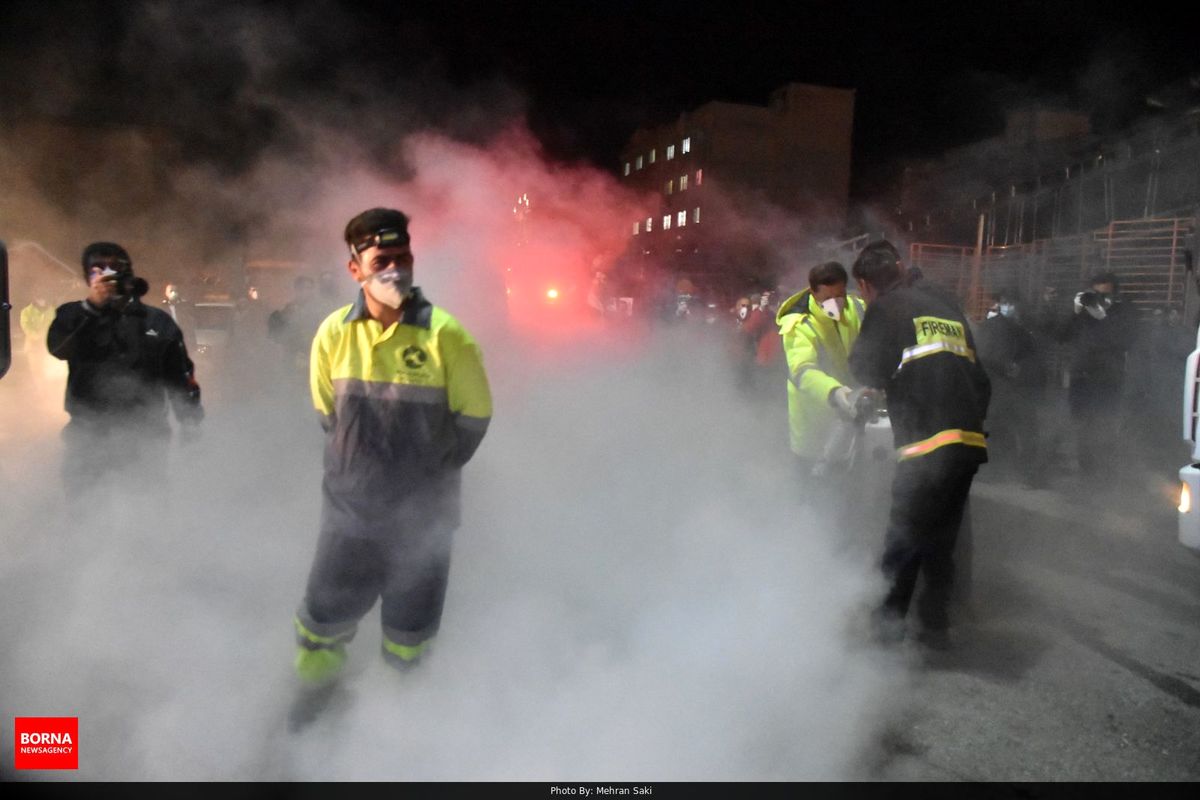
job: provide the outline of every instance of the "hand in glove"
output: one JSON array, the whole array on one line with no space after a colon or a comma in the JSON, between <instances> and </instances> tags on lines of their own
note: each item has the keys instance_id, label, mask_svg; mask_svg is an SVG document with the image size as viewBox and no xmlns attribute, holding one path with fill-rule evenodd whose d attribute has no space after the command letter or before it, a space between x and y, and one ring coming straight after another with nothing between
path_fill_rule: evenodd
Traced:
<instances>
[{"instance_id":1,"label":"hand in glove","mask_svg":"<svg viewBox=\"0 0 1200 800\"><path fill-rule=\"evenodd\" d=\"M1079 292L1074 295L1073 308L1075 314L1080 314L1084 307L1082 302L1082 298L1085 292Z\"/></svg>"},{"instance_id":2,"label":"hand in glove","mask_svg":"<svg viewBox=\"0 0 1200 800\"><path fill-rule=\"evenodd\" d=\"M840 386L830 391L828 398L828 402L843 419L849 422L855 422L858 416L858 411L856 405L857 398L854 392L846 386Z\"/></svg>"},{"instance_id":3,"label":"hand in glove","mask_svg":"<svg viewBox=\"0 0 1200 800\"><path fill-rule=\"evenodd\" d=\"M878 417L881 393L874 389L864 387L854 390L841 386L831 391L828 398L830 404L844 420L854 423L862 423L875 421Z\"/></svg>"}]
</instances>

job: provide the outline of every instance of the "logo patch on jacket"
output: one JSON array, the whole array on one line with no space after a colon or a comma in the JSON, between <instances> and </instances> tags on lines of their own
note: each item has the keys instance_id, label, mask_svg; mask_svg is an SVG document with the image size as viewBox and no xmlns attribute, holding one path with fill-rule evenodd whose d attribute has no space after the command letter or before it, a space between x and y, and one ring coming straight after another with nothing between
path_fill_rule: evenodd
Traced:
<instances>
[{"instance_id":1,"label":"logo patch on jacket","mask_svg":"<svg viewBox=\"0 0 1200 800\"><path fill-rule=\"evenodd\" d=\"M974 351L968 346L965 325L957 321L933 317L915 317L913 321L915 328L916 344L903 350L901 366L914 360L939 353L947 353L964 357L973 362L975 361Z\"/></svg>"},{"instance_id":2,"label":"logo patch on jacket","mask_svg":"<svg viewBox=\"0 0 1200 800\"><path fill-rule=\"evenodd\" d=\"M917 343L922 344L938 341L948 342L965 348L967 343L963 326L959 322L932 317L919 317L914 319Z\"/></svg>"},{"instance_id":3,"label":"logo patch on jacket","mask_svg":"<svg viewBox=\"0 0 1200 800\"><path fill-rule=\"evenodd\" d=\"M148 329L145 331L145 335L150 336L156 337L160 334L154 329Z\"/></svg>"},{"instance_id":4,"label":"logo patch on jacket","mask_svg":"<svg viewBox=\"0 0 1200 800\"><path fill-rule=\"evenodd\" d=\"M414 345L406 348L402 353L402 359L405 365L411 369L418 369L424 366L428 360L428 354L421 348Z\"/></svg>"}]
</instances>

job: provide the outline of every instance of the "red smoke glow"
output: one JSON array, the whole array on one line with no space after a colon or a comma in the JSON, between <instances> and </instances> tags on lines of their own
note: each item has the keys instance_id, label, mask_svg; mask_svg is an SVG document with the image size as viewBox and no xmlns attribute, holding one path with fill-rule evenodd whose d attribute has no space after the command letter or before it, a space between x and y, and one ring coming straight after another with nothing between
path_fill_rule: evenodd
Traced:
<instances>
[{"instance_id":1,"label":"red smoke glow","mask_svg":"<svg viewBox=\"0 0 1200 800\"><path fill-rule=\"evenodd\" d=\"M644 217L650 202L621 187L615 177L589 166L547 163L536 141L523 129L508 131L487 147L479 148L434 136L415 136L407 142L404 155L416 174L404 191L411 196L415 250L421 263L438 265L422 269L422 284L437 271L438 278L458 277L449 285L439 280L449 308L462 307L465 321L474 313L482 313L492 323L500 311L504 328L519 334L567 339L594 329L597 318L586 302L596 271L612 272L629 243L631 221Z\"/></svg>"}]
</instances>

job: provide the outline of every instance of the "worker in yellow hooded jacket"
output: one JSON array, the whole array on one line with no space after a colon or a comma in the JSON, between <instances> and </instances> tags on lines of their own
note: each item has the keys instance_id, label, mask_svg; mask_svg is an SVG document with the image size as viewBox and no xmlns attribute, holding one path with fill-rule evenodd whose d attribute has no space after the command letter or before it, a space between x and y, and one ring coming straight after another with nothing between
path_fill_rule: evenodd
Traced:
<instances>
[{"instance_id":1,"label":"worker in yellow hooded jacket","mask_svg":"<svg viewBox=\"0 0 1200 800\"><path fill-rule=\"evenodd\" d=\"M809 274L809 288L789 298L781 304L776 316L788 369L788 406L791 450L798 456L803 476L821 476L829 471L831 463L848 457L849 453L831 451L831 446L837 447L837 434L857 417L848 357L859 332L865 311L863 299L847 294L848 273L839 262L827 262L814 267Z\"/></svg>"}]
</instances>

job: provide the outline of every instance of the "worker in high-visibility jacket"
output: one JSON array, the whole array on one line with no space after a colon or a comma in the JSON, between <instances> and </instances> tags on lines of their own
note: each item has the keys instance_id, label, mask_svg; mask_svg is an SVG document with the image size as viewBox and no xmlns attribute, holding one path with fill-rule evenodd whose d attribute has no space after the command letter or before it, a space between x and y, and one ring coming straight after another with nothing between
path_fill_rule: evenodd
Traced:
<instances>
[{"instance_id":1,"label":"worker in high-visibility jacket","mask_svg":"<svg viewBox=\"0 0 1200 800\"><path fill-rule=\"evenodd\" d=\"M492 413L492 400L479 346L454 317L428 302L413 283L413 259L405 213L377 207L352 218L343 234L350 253L347 270L362 287L356 301L331 313L319 327L311 347L311 393L326 433L320 533L304 599L294 620L297 637L296 672L311 685L329 685L346 661L346 648L361 618L381 599L382 655L391 666L408 667L419 661L439 627L447 584L453 533L459 524L460 472L482 441Z\"/></svg>"},{"instance_id":2,"label":"worker in high-visibility jacket","mask_svg":"<svg viewBox=\"0 0 1200 800\"><path fill-rule=\"evenodd\" d=\"M955 574L954 548L975 472L988 458L983 424L990 398L990 382L976 355L971 330L956 299L920 279L919 271L906 269L896 249L887 240L870 244L861 251L851 271L868 305L861 330L849 359L853 376L865 386L884 390L898 458L892 486L892 502L881 567L890 585L877 617L879 635L891 641L905 636L905 619L919 573L923 573L925 586L916 608L921 625L919 641L939 649L949 646L949 607Z\"/></svg>"},{"instance_id":3,"label":"worker in high-visibility jacket","mask_svg":"<svg viewBox=\"0 0 1200 800\"><path fill-rule=\"evenodd\" d=\"M847 437L837 435L844 425L853 424L856 417L850 386L853 382L848 363L849 353L859 333L865 308L862 298L847 294L848 274L838 262L825 262L809 271L809 288L790 297L782 303L776 316L788 370L787 389L790 445L800 464L801 479L807 482L836 474L839 467L852 457L846 450Z\"/></svg>"}]
</instances>

